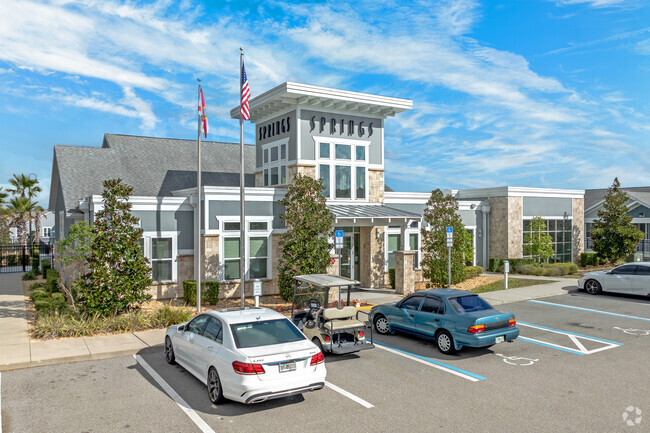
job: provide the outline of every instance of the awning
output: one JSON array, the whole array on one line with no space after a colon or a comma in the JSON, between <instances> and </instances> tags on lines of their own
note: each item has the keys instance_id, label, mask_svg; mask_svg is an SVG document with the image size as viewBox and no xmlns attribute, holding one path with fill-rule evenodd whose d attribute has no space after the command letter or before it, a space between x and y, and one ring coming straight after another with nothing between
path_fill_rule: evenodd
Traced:
<instances>
[{"instance_id":1,"label":"awning","mask_svg":"<svg viewBox=\"0 0 650 433\"><path fill-rule=\"evenodd\" d=\"M363 226L385 225L392 224L396 225L405 224L409 221L420 221L423 217L418 214L394 208L379 204L355 204L345 205L334 204L326 206L334 215L336 225L345 222Z\"/></svg>"},{"instance_id":2,"label":"awning","mask_svg":"<svg viewBox=\"0 0 650 433\"><path fill-rule=\"evenodd\" d=\"M326 288L335 287L356 285L360 285L360 282L352 279L340 276L333 275L327 274L310 274L308 275L299 275L294 277L294 279L300 282L309 284L321 287L328 287Z\"/></svg>"}]
</instances>

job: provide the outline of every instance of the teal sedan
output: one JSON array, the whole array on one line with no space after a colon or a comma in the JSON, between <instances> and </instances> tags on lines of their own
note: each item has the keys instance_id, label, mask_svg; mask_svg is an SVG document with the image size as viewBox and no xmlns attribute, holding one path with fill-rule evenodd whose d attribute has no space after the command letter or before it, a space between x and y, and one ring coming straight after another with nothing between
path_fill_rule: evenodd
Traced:
<instances>
[{"instance_id":1,"label":"teal sedan","mask_svg":"<svg viewBox=\"0 0 650 433\"><path fill-rule=\"evenodd\" d=\"M504 313L497 310L476 294L465 291L449 289L431 289L414 293L395 303L375 306L370 310L369 318L378 334L393 334L396 330L435 340L441 353L450 354L465 346L474 347L488 347L498 343L515 341L519 334L514 314Z\"/></svg>"}]
</instances>

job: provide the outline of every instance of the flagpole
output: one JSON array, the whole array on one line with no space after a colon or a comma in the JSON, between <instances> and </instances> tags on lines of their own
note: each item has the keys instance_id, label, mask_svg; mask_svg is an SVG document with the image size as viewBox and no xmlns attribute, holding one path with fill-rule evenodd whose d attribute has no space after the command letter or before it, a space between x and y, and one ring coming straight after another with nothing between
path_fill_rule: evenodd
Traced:
<instances>
[{"instance_id":1,"label":"flagpole","mask_svg":"<svg viewBox=\"0 0 650 433\"><path fill-rule=\"evenodd\" d=\"M241 53L240 54L240 259L241 303L241 307L245 309L245 270L246 260L245 247L246 243L245 232L245 183L244 160L244 136L243 127L244 121L243 116L241 113L241 101L243 85L242 81L243 61L243 48L240 48Z\"/></svg>"},{"instance_id":2,"label":"flagpole","mask_svg":"<svg viewBox=\"0 0 650 433\"><path fill-rule=\"evenodd\" d=\"M201 211L201 144L202 117L201 114L197 114L198 122L197 157L197 232L196 239L197 239L195 251L196 256L195 263L197 288L196 289L197 312L201 312L201 275L202 271L201 246L201 222L202 218ZM201 85L199 84L198 87L198 107L201 107ZM202 81L198 78L199 83Z\"/></svg>"}]
</instances>

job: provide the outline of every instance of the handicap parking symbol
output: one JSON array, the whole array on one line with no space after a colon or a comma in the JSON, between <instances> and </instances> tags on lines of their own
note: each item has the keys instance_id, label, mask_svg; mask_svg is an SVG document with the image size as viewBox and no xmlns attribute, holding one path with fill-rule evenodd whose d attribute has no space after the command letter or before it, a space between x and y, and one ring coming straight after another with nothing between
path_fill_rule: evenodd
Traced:
<instances>
[{"instance_id":1,"label":"handicap parking symbol","mask_svg":"<svg viewBox=\"0 0 650 433\"><path fill-rule=\"evenodd\" d=\"M614 327L614 329L617 329L622 331L627 334L631 335L640 336L649 336L650 334L650 330L646 330L631 328L626 328Z\"/></svg>"},{"instance_id":2,"label":"handicap parking symbol","mask_svg":"<svg viewBox=\"0 0 650 433\"><path fill-rule=\"evenodd\" d=\"M523 357L513 356L506 356L498 353L495 355L502 357L504 362L510 365L521 366L528 366L532 365L540 359L535 359Z\"/></svg>"}]
</instances>

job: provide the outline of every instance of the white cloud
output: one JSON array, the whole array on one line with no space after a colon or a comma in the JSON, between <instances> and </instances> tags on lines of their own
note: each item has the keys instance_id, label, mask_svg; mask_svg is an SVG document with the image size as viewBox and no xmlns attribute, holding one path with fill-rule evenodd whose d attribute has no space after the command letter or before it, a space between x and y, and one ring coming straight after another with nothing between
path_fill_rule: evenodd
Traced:
<instances>
[{"instance_id":1,"label":"white cloud","mask_svg":"<svg viewBox=\"0 0 650 433\"><path fill-rule=\"evenodd\" d=\"M629 6L637 1L623 0L552 0L559 6L563 6L580 4L584 4L591 7L597 8L620 7L625 6Z\"/></svg>"}]
</instances>

